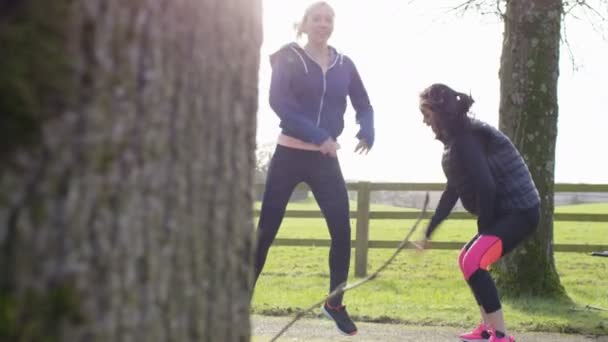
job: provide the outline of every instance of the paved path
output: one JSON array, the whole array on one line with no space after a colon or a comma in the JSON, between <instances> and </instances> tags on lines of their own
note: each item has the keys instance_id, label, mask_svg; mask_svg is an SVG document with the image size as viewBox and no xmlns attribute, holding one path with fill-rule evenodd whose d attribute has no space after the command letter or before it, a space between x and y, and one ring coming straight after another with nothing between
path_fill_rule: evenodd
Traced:
<instances>
[{"instance_id":1,"label":"paved path","mask_svg":"<svg viewBox=\"0 0 608 342\"><path fill-rule=\"evenodd\" d=\"M340 335L332 322L325 319L319 319L305 318L295 323L279 340L283 342L292 341L312 341L316 342L327 341L359 342L364 341L377 341L388 342L405 341L432 342L459 341L456 337L460 330L452 327L431 327L409 326L394 324L364 323L357 323L360 332L355 336L351 337ZM252 315L254 342L270 341L293 317L275 317ZM538 333L514 332L518 342L586 342L595 341L608 342L608 336L592 337L577 335L546 333Z\"/></svg>"}]
</instances>

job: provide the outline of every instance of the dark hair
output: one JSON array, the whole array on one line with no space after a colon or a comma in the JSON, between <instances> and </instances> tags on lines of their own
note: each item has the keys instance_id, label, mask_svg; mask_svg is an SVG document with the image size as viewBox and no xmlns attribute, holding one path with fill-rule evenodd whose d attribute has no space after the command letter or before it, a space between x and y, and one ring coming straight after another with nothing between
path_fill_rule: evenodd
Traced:
<instances>
[{"instance_id":1,"label":"dark hair","mask_svg":"<svg viewBox=\"0 0 608 342\"><path fill-rule=\"evenodd\" d=\"M447 85L439 83L435 83L423 90L420 94L420 108L426 107L430 109L434 112L439 115L441 127L446 133L450 134L467 129L470 125L468 114L471 107L474 102L473 98L469 95L455 91Z\"/></svg>"}]
</instances>

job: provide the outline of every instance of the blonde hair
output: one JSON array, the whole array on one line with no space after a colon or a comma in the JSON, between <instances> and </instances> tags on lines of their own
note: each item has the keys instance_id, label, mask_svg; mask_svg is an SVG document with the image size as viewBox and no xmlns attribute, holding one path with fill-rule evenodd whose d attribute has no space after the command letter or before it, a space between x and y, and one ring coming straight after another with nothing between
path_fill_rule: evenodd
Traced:
<instances>
[{"instance_id":1,"label":"blonde hair","mask_svg":"<svg viewBox=\"0 0 608 342\"><path fill-rule=\"evenodd\" d=\"M313 9L314 9L321 6L325 6L327 7L334 13L333 7L326 1L316 1L308 6L305 11L303 16L300 22L295 23L296 37L298 39L300 39L304 33L303 30L303 26L306 22L307 21L309 16Z\"/></svg>"}]
</instances>

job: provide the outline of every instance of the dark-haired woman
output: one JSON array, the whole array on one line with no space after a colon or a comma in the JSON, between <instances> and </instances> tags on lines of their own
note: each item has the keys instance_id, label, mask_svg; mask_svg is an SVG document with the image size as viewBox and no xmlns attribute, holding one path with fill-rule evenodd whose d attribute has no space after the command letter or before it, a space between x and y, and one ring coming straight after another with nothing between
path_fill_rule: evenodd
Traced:
<instances>
[{"instance_id":1,"label":"dark-haired woman","mask_svg":"<svg viewBox=\"0 0 608 342\"><path fill-rule=\"evenodd\" d=\"M443 84L433 84L420 93L420 110L423 115L423 122L432 129L436 136L444 145L442 166L448 182L426 231L424 240L419 243L420 248L425 248L438 225L448 216L459 198L466 210L477 217L477 233L462 249L458 258L458 263L465 279L473 293L481 312L481 321L478 327L459 336L462 341L483 341L500 342L515 341L507 333L496 286L487 268L512 250L536 229L540 216L540 197L524 159L508 137L497 129L467 115L474 101L469 95L458 92Z\"/></svg>"}]
</instances>

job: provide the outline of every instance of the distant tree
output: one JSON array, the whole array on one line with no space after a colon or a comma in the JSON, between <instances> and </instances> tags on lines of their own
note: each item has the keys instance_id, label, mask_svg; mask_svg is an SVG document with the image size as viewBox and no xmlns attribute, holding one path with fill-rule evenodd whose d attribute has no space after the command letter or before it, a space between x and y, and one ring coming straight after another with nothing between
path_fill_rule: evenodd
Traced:
<instances>
[{"instance_id":1,"label":"distant tree","mask_svg":"<svg viewBox=\"0 0 608 342\"><path fill-rule=\"evenodd\" d=\"M274 152L275 143L265 143L260 145L256 149L256 163L255 172L256 170L255 181L257 183L261 183L265 182L266 177L272 156Z\"/></svg>"},{"instance_id":2,"label":"distant tree","mask_svg":"<svg viewBox=\"0 0 608 342\"><path fill-rule=\"evenodd\" d=\"M0 1L0 196L0 341L250 341L250 302L253 248L252 193L259 56L261 41L261 0L49 0Z\"/></svg>"}]
</instances>

